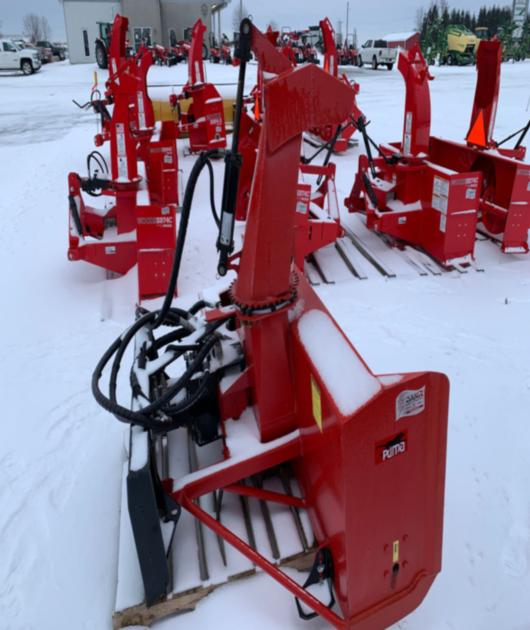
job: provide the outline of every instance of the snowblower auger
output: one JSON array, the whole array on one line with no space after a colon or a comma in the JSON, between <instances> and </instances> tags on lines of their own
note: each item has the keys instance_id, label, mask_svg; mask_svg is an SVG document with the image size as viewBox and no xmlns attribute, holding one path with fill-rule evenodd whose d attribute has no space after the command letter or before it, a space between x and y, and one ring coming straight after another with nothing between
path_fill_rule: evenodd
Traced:
<instances>
[{"instance_id":1,"label":"snowblower auger","mask_svg":"<svg viewBox=\"0 0 530 630\"><path fill-rule=\"evenodd\" d=\"M175 540L176 553L186 553L194 543L178 533L190 513L195 519L200 578L206 590L216 583L205 554L208 530L216 536L221 558L229 558L223 540L295 595L303 619L317 613L338 629L377 630L391 625L419 605L440 570L449 382L444 375L430 372L376 376L368 368L293 262L298 171L303 130L328 122L338 124L351 110L353 97L351 88L312 64L283 72L264 87L265 107L243 250L229 259L229 266L237 271L237 279L215 305L199 302L188 311L172 307L171 285L160 312L140 312L137 320L105 353L94 372L92 387L97 401L120 420L132 424L127 479L130 524L121 529L119 593L120 602L134 598L124 584L139 573L149 611L138 606L121 612L116 625L148 622L179 607L171 605L178 600L171 574L171 540ZM278 553L259 550L249 517L251 500L307 511L316 542L316 562L306 584L321 580L329 582L333 597L324 603L280 568ZM133 406L127 408L118 402L116 388L122 356L133 339L136 346L131 376ZM194 188L203 165L200 159L191 173L185 197L172 278L176 283ZM283 490L246 483L287 464L294 468L301 495L292 492L283 476ZM239 49L251 48L260 35L249 20L242 20ZM232 496L241 497L245 528L222 509ZM102 393L99 384L104 368L113 361L108 396ZM176 477L186 443L191 446L188 470ZM173 561L176 581L186 578L191 566ZM206 496L214 494L213 506L207 509ZM140 565L129 553L135 546ZM220 267L225 266L225 252L221 250ZM189 586L183 600L190 607ZM240 57L243 76L246 56Z\"/></svg>"},{"instance_id":2,"label":"snowblower auger","mask_svg":"<svg viewBox=\"0 0 530 630\"><path fill-rule=\"evenodd\" d=\"M179 129L181 133L189 135L189 146L191 154L216 149L226 149L226 135L223 100L217 89L213 84L206 81L203 59L204 35L207 29L202 20L198 19L192 30L192 38L188 58L188 80L179 96L171 95L170 104L179 111ZM182 111L181 100L191 100L186 111Z\"/></svg>"},{"instance_id":3,"label":"snowblower auger","mask_svg":"<svg viewBox=\"0 0 530 630\"><path fill-rule=\"evenodd\" d=\"M109 73L104 99L95 87L92 92L90 101L82 108L92 108L100 118L101 130L95 137L95 146L100 147L110 142L110 173L105 157L96 150L87 157L87 178L71 172L68 177L70 218L68 259L73 260L85 260L115 274L124 274L138 262L139 300L166 294L176 237L176 209L178 202L178 169L176 145L177 129L173 121L163 122L157 129L152 103L147 92L147 73L153 62L152 53L142 47L133 58L126 55L127 18L117 14L113 24L109 52ZM94 208L85 204L84 194L101 200ZM139 162L144 164L145 178L139 173Z\"/></svg>"}]
</instances>

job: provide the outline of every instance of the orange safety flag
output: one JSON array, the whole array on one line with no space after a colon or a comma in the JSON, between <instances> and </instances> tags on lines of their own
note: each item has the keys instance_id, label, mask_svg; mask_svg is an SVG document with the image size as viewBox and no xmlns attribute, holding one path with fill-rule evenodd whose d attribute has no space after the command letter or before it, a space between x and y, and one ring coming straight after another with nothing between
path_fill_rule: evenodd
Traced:
<instances>
[{"instance_id":1,"label":"orange safety flag","mask_svg":"<svg viewBox=\"0 0 530 630\"><path fill-rule=\"evenodd\" d=\"M474 124L469 132L466 140L470 144L482 147L487 147L486 133L484 121L484 115L483 110L480 110L479 114L476 119Z\"/></svg>"}]
</instances>

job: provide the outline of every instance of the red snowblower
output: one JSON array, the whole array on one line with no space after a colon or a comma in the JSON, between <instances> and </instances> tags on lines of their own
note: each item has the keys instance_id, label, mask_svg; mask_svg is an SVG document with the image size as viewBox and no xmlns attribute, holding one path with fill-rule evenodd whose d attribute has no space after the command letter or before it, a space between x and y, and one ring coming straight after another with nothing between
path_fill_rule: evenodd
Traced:
<instances>
[{"instance_id":1,"label":"red snowblower","mask_svg":"<svg viewBox=\"0 0 530 630\"><path fill-rule=\"evenodd\" d=\"M335 165L329 161L338 140L342 126L332 125L335 130L333 137L310 158L301 158L296 206L296 215L295 260L300 269L304 270L304 260L320 249L334 242L344 234L340 222L340 217L335 184ZM269 29L265 35L258 31L255 37L256 57L258 61L257 83L246 102L251 111L244 110L241 117L240 134L238 138L238 150L242 158L236 202L236 219L240 221L246 220L252 184L254 175L264 109L264 87L267 81L283 72L291 70L294 66L284 54L276 48L277 33ZM310 164L324 149L328 149L323 165ZM314 261L314 265L318 268L318 264Z\"/></svg>"},{"instance_id":2,"label":"red snowblower","mask_svg":"<svg viewBox=\"0 0 530 630\"><path fill-rule=\"evenodd\" d=\"M430 136L430 98L428 82L432 78L419 47L400 53L398 67L406 82L406 98L403 141L377 146L368 135L364 121L358 126L364 138L367 153L359 158L359 168L351 194L345 202L350 212L366 212L367 226L394 239L396 244L403 242L418 246L444 266L465 265L472 261L478 221L493 236L502 240L502 250L507 253L520 253L528 251L528 230L530 226L530 190L528 186L530 169L515 157L523 156L521 144L525 131L521 129L516 148L511 150L494 148L491 138L497 103L500 72L500 43L482 41L477 56L478 79L471 124L467 145ZM379 155L373 157L372 149Z\"/></svg>"},{"instance_id":3,"label":"red snowblower","mask_svg":"<svg viewBox=\"0 0 530 630\"><path fill-rule=\"evenodd\" d=\"M126 56L127 17L117 15L114 21L109 49L109 74L104 98L95 85L92 91L90 101L80 107L93 110L100 118L101 132L95 136L96 147L110 143L110 172L106 158L98 151L91 152L87 158L88 175L84 177L72 172L68 175L69 199L69 241L68 258L73 261L83 260L101 267L114 274L124 274L138 262L139 299L164 295L167 289L175 243L175 220L178 197L177 181L178 173L176 144L177 128L173 122L164 122L159 126L155 125L153 106L147 92L146 74L153 63L153 54L142 46L135 56ZM86 204L89 196L91 205Z\"/></svg>"},{"instance_id":4,"label":"red snowblower","mask_svg":"<svg viewBox=\"0 0 530 630\"><path fill-rule=\"evenodd\" d=\"M248 19L243 20L236 55L241 60L232 149L227 156L219 239L219 275L233 269L237 275L229 290L214 299L211 293L187 311L171 305L196 183L208 157L200 156L190 175L183 204L172 282L160 311L139 311L137 321L107 350L95 369L92 386L97 402L130 427L129 459L125 466L125 494L120 541L118 601L130 605L115 614L114 627L150 623L162 616L193 607L198 600L221 583L244 575L235 568L239 558L267 573L294 596L299 615L305 620L319 615L337 629L379 630L400 620L422 602L441 567L441 556L449 380L443 374L428 372L374 376L293 262L297 189L303 131L326 124L340 124L351 112L354 94L349 86L312 64L296 69L290 67L264 84L262 125L243 249L233 254L234 203L240 164L237 141L243 102L245 69L252 51L259 57L263 38ZM312 567L303 585L284 570L284 535L294 522L299 533L304 518L312 529L302 554ZM118 402L119 364L131 343L135 349L130 376L132 404ZM107 394L99 384L107 365L112 364ZM252 521L256 516L264 522L265 546ZM193 554L200 569L195 586L190 581ZM214 572L213 551L222 566L222 578ZM278 513L286 517L280 529L272 524Z\"/></svg>"},{"instance_id":5,"label":"red snowblower","mask_svg":"<svg viewBox=\"0 0 530 630\"><path fill-rule=\"evenodd\" d=\"M318 143L327 143L334 140L334 152L339 153L344 152L354 144L351 139L356 130L355 126L351 118L356 121L363 116L354 99L354 103L351 111L345 120L341 122L339 131L339 125L326 125L320 128L310 130L309 138ZM335 40L335 33L332 25L329 19L325 18L319 22L322 36L324 55L324 69L334 77L338 78L338 68L339 58ZM355 95L359 94L359 84L355 82L350 83L346 75L342 75L342 81L349 85L352 85Z\"/></svg>"},{"instance_id":6,"label":"red snowblower","mask_svg":"<svg viewBox=\"0 0 530 630\"><path fill-rule=\"evenodd\" d=\"M219 93L214 85L206 82L203 59L204 35L206 28L200 18L193 27L191 45L188 57L188 80L179 96L173 95L170 98L171 105L179 110L179 129L181 133L189 136L190 153L226 148L226 134L223 101ZM191 102L185 112L181 110L180 102L185 99L191 99Z\"/></svg>"}]
</instances>

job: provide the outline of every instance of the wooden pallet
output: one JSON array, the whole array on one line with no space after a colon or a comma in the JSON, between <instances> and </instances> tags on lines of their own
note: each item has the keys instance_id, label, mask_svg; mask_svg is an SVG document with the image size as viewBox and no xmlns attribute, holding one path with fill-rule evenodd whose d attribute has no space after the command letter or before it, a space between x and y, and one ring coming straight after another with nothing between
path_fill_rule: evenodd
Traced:
<instances>
[{"instance_id":1,"label":"wooden pallet","mask_svg":"<svg viewBox=\"0 0 530 630\"><path fill-rule=\"evenodd\" d=\"M113 616L113 630L120 630L129 626L150 626L154 623L171 616L193 611L199 602L221 586L254 576L257 572L254 568L228 577L226 581L205 586L201 585L172 595L165 600L149 608L143 603L115 612ZM315 551L312 549L307 552L302 552L293 556L283 559L278 563L280 567L293 569L303 572L308 572L313 565Z\"/></svg>"}]
</instances>

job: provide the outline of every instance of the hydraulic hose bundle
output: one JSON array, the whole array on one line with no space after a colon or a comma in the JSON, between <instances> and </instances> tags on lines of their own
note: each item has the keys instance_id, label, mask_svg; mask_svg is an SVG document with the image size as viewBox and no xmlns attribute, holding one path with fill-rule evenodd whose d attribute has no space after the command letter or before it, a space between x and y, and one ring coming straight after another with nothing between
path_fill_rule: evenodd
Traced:
<instances>
[{"instance_id":1,"label":"hydraulic hose bundle","mask_svg":"<svg viewBox=\"0 0 530 630\"><path fill-rule=\"evenodd\" d=\"M118 337L102 356L95 369L92 378L92 392L97 402L122 422L138 425L156 432L166 432L186 425L186 414L207 392L211 376L205 363L209 354L218 341L217 330L226 320L219 321L199 329L195 316L207 304L202 301L197 302L188 311L171 306L178 278L196 184L203 169L207 166L210 176L210 192L212 212L216 219L213 184L213 171L210 160L214 151L200 154L192 169L185 191L172 270L167 292L160 310L150 312L140 311L138 319L126 332ZM130 376L133 399L138 409L134 410L119 404L117 398L117 383L123 357L131 342L142 332L145 338L137 350ZM151 375L149 392L143 391L138 378L138 368L145 367L147 360L161 359L160 364ZM185 355L187 362L187 370L173 383L169 383L164 369ZM100 383L104 370L112 362L107 396L103 392ZM163 326L170 327L171 331L157 338L154 331ZM151 391L163 392L151 401ZM190 384L192 380L196 381L190 394ZM193 341L182 343L189 337L193 337ZM178 397L179 403L171 402ZM163 350L164 356L159 358Z\"/></svg>"},{"instance_id":2,"label":"hydraulic hose bundle","mask_svg":"<svg viewBox=\"0 0 530 630\"><path fill-rule=\"evenodd\" d=\"M210 180L210 203L212 214L219 231L217 246L220 253L219 274L226 275L229 255L233 249L234 212L241 160L238 150L240 121L242 108L246 64L250 57L251 23L247 20L243 20L238 55L241 59L232 148L225 156L225 173L221 217L217 213L215 204L213 167L209 158L220 156L217 149L201 153L193 166L185 190L172 269L167 291L160 309L152 312L142 312L136 322L108 348L96 366L92 378L92 392L97 402L122 422L138 425L155 432L165 432L187 425L188 414L192 407L208 396L213 377L208 368L208 357L219 339L217 330L228 321L225 319L204 326L198 331L195 316L206 304L199 301L187 311L170 306L175 293L196 185L203 168L208 168ZM137 350L130 377L134 403L138 409L130 409L117 402L117 385L122 359L132 340L143 333L146 338ZM138 372L148 360L159 360L156 370L149 375L149 391L144 391L139 381ZM164 369L182 357L187 361L186 370L174 383L170 383ZM108 396L101 391L100 383L104 370L112 360ZM154 332L163 325L175 329L156 339ZM181 343L188 337L194 337L189 344ZM216 371L215 379L224 372L221 368ZM152 393L156 391L161 392L153 401ZM164 356L160 357L160 352L164 349Z\"/></svg>"}]
</instances>

